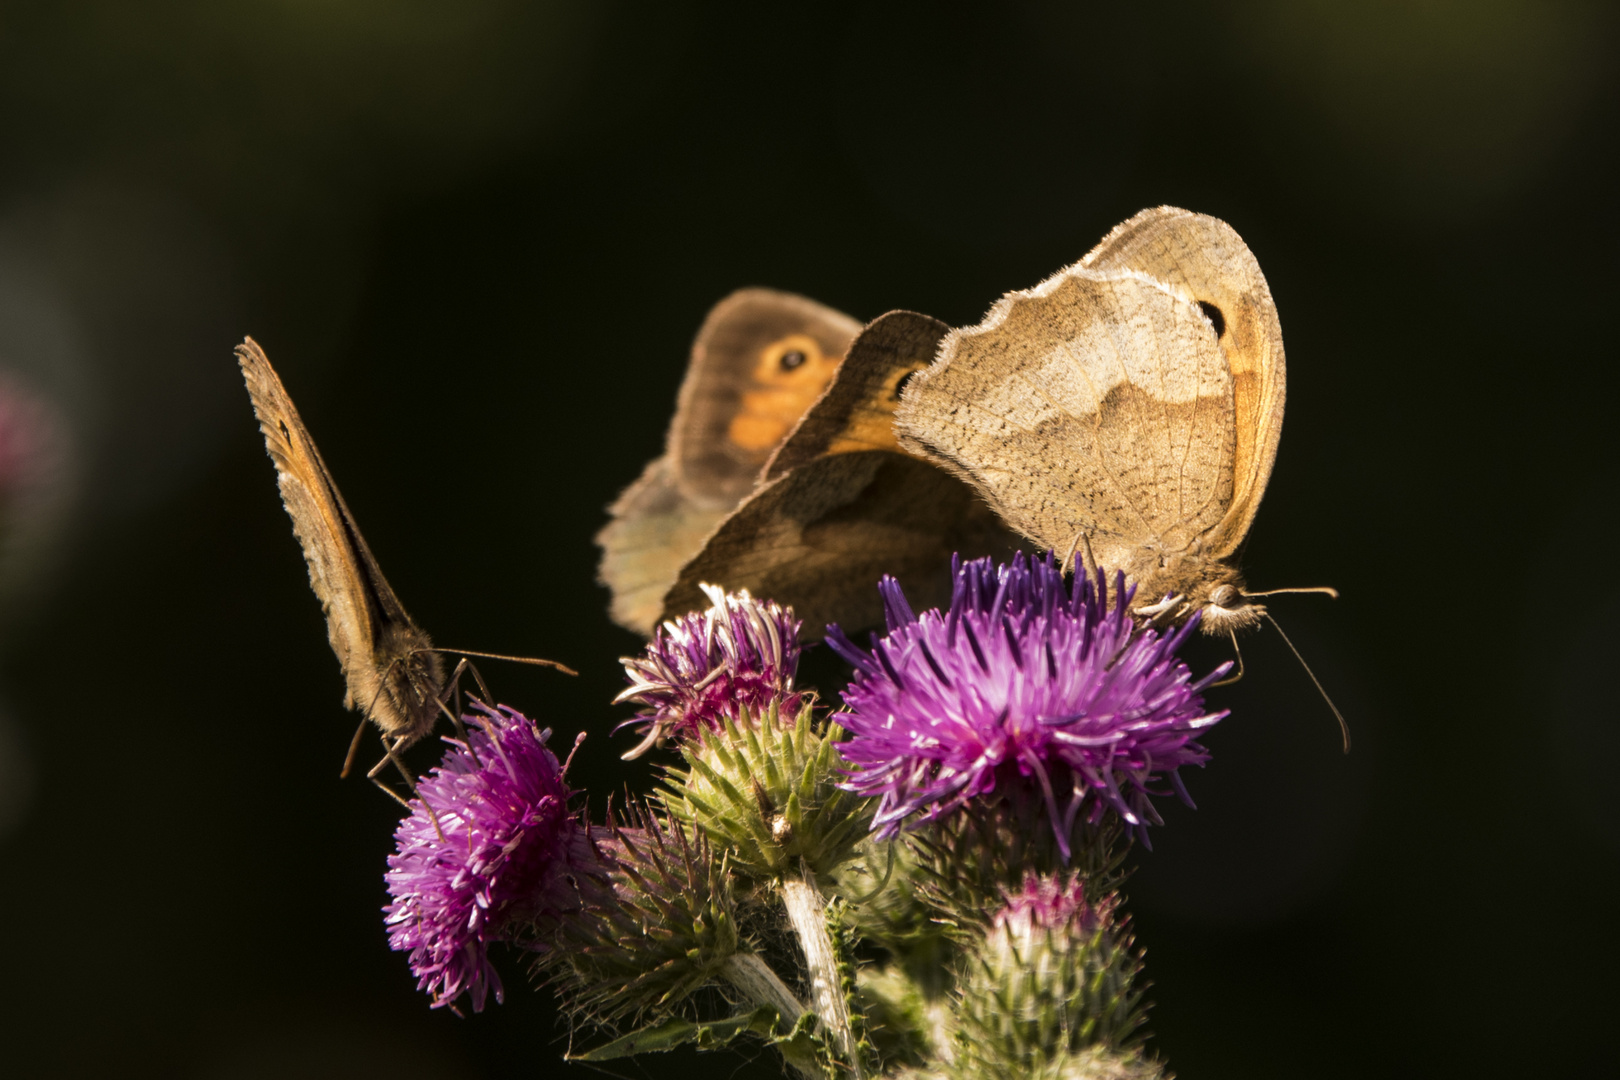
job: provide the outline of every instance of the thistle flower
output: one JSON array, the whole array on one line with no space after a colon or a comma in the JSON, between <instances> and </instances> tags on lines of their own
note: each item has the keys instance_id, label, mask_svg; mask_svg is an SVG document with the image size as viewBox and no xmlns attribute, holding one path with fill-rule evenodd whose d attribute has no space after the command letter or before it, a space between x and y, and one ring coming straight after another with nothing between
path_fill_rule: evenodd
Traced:
<instances>
[{"instance_id":1,"label":"thistle flower","mask_svg":"<svg viewBox=\"0 0 1620 1080\"><path fill-rule=\"evenodd\" d=\"M621 657L630 684L614 702L634 701L648 707L626 724L644 724L643 742L622 756L631 760L672 736L688 740L701 730L719 730L726 719L739 720L745 712L756 716L774 703L788 716L797 713L802 697L792 689L800 651L796 639L801 623L791 612L770 601L757 601L745 590L727 594L717 586L701 586L712 602L710 609L664 622L641 657Z\"/></svg>"},{"instance_id":2,"label":"thistle flower","mask_svg":"<svg viewBox=\"0 0 1620 1080\"><path fill-rule=\"evenodd\" d=\"M384 909L392 949L410 952L410 965L420 988L432 994L434 1008L451 1004L464 992L470 995L474 1011L481 1011L489 990L503 1002L503 985L487 957L490 942L518 940L531 933L536 920L574 906L570 867L590 842L580 821L570 813L564 767L545 746L550 734L510 708L489 709L478 705L482 713L464 718L470 728L466 744L453 739L442 762L421 780L409 814L395 830L397 853L389 857L385 880L393 902Z\"/></svg>"},{"instance_id":3,"label":"thistle flower","mask_svg":"<svg viewBox=\"0 0 1620 1080\"><path fill-rule=\"evenodd\" d=\"M949 611L913 614L898 583L886 577L881 584L889 632L865 653L833 626L827 642L857 669L843 697L851 712L838 719L854 736L839 747L852 770L846 788L881 800L872 828L891 838L905 825L934 820L1006 783L1036 784L1065 860L1069 857L1069 837L1081 812L1094 824L1112 809L1146 842L1146 826L1162 822L1149 798L1168 793L1155 786L1163 779L1190 805L1177 770L1206 762L1209 753L1192 738L1227 714L1206 711L1200 693L1229 669L1228 663L1196 682L1175 652L1197 624L1195 619L1167 637L1131 621L1123 575L1117 576L1112 607L1105 577L1078 574L1070 587L1051 556L1031 563L1019 553L1009 565L953 560L954 591Z\"/></svg>"}]
</instances>

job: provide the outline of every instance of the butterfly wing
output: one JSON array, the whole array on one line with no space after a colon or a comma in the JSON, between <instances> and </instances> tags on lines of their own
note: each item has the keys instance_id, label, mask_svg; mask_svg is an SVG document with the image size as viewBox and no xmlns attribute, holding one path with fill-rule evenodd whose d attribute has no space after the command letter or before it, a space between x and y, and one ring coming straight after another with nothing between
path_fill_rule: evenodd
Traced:
<instances>
[{"instance_id":1,"label":"butterfly wing","mask_svg":"<svg viewBox=\"0 0 1620 1080\"><path fill-rule=\"evenodd\" d=\"M819 638L826 623L837 622L848 631L881 624L883 614L875 586L884 573L896 576L919 607L948 601L950 556L1009 555L1020 544L969 486L940 470L899 451L892 424L897 389L904 377L928 364L948 326L927 316L903 311L883 315L859 334L833 382L767 464L763 485L730 515L685 568L664 601L666 619L706 605L700 583L747 589L792 606L804 620L807 635Z\"/></svg>"},{"instance_id":2,"label":"butterfly wing","mask_svg":"<svg viewBox=\"0 0 1620 1080\"><path fill-rule=\"evenodd\" d=\"M849 630L882 625L883 612L876 586L883 574L894 574L918 608L948 602L951 555L1008 557L1018 544L971 488L930 464L900 453L863 449L822 458L764 484L727 519L682 572L664 601L664 616L669 619L707 605L699 583L719 584L729 590L744 589L792 606L805 623L805 636L819 639L826 624L834 621Z\"/></svg>"},{"instance_id":3,"label":"butterfly wing","mask_svg":"<svg viewBox=\"0 0 1620 1080\"><path fill-rule=\"evenodd\" d=\"M1282 425L1285 396L1285 360L1279 317L1268 285L1252 252L1231 225L1213 217L1167 206L1145 210L1115 228L1080 264L1093 270L1136 269L1173 287L1217 315L1222 326L1220 345L1227 358L1233 384L1235 450L1233 499L1225 516L1206 539L1206 551L1220 559L1236 551L1251 526L1273 467Z\"/></svg>"},{"instance_id":4,"label":"butterfly wing","mask_svg":"<svg viewBox=\"0 0 1620 1080\"><path fill-rule=\"evenodd\" d=\"M666 454L648 463L641 476L608 508L612 519L595 538L602 550L598 578L611 589L610 614L617 624L648 636L661 617L663 599L682 568L702 546L704 541L725 518L732 507L708 508L684 496L674 480L671 460Z\"/></svg>"},{"instance_id":5,"label":"butterfly wing","mask_svg":"<svg viewBox=\"0 0 1620 1080\"><path fill-rule=\"evenodd\" d=\"M670 431L669 450L675 482L686 497L707 507L731 509L754 488L766 460L825 389L862 325L841 313L801 296L764 289L745 289L731 295L712 308L696 339Z\"/></svg>"},{"instance_id":6,"label":"butterfly wing","mask_svg":"<svg viewBox=\"0 0 1620 1080\"><path fill-rule=\"evenodd\" d=\"M903 380L929 364L949 326L924 314L906 311L893 311L881 316L860 332L826 391L767 462L761 479L773 480L820 457L863 450L901 451L892 426Z\"/></svg>"},{"instance_id":7,"label":"butterfly wing","mask_svg":"<svg viewBox=\"0 0 1620 1080\"><path fill-rule=\"evenodd\" d=\"M982 323L947 334L934 364L909 382L895 420L902 445L963 477L979 489L1007 522L1042 546L1066 553L1082 531L1103 565L1132 568L1151 550L1181 552L1221 520L1232 500L1233 417L1230 374L1209 320L1196 304L1144 275L1129 271L1102 273L1075 266L1036 287L1004 296Z\"/></svg>"},{"instance_id":8,"label":"butterfly wing","mask_svg":"<svg viewBox=\"0 0 1620 1080\"><path fill-rule=\"evenodd\" d=\"M860 325L852 319L802 296L762 289L746 289L733 294L712 308L696 338L668 437L668 448L610 508L611 520L595 538L603 551L598 577L613 592L610 611L616 623L649 635L661 615L663 597L710 533L754 487L767 458L826 387Z\"/></svg>"},{"instance_id":9,"label":"butterfly wing","mask_svg":"<svg viewBox=\"0 0 1620 1080\"><path fill-rule=\"evenodd\" d=\"M323 605L331 645L343 670L347 684L346 707L366 711L384 732L412 743L432 729L438 712L436 700L443 678L442 665L425 634L409 617L378 567L286 390L261 348L250 337L235 349L268 451L276 467L279 489L306 559L312 587Z\"/></svg>"}]
</instances>

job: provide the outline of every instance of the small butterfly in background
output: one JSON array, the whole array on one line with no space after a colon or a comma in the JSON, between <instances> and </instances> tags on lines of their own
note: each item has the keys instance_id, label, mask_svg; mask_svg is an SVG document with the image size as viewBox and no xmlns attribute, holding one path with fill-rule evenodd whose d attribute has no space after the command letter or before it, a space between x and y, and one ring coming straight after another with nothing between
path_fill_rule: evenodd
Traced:
<instances>
[{"instance_id":1,"label":"small butterfly in background","mask_svg":"<svg viewBox=\"0 0 1620 1080\"><path fill-rule=\"evenodd\" d=\"M330 643L343 671L347 687L344 706L363 714L342 769L348 775L367 719L377 724L388 754L369 775L373 780L384 763L392 760L409 784L412 779L397 755L430 734L443 714L460 729L459 716L446 705L462 671L470 666L464 658L447 683L441 653L509 660L552 667L570 674L574 671L553 661L433 647L428 635L412 620L383 575L284 386L259 345L249 337L235 350L266 445L277 471L278 486L309 568L311 584L324 609ZM484 688L486 704L495 704Z\"/></svg>"},{"instance_id":2,"label":"small butterfly in background","mask_svg":"<svg viewBox=\"0 0 1620 1080\"><path fill-rule=\"evenodd\" d=\"M681 570L713 531L755 487L760 471L774 450L827 387L861 325L854 319L802 296L753 287L733 293L711 309L695 338L663 455L654 460L610 508L612 519L596 538L603 551L598 577L612 590L611 614L618 624L647 636L666 614L664 598Z\"/></svg>"}]
</instances>

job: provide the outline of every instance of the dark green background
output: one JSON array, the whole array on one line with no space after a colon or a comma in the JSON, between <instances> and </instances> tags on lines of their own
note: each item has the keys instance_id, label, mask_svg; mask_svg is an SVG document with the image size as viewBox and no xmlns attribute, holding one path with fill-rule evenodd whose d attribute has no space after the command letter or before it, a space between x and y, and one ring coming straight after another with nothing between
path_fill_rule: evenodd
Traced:
<instances>
[{"instance_id":1,"label":"dark green background","mask_svg":"<svg viewBox=\"0 0 1620 1080\"><path fill-rule=\"evenodd\" d=\"M606 3L106 1L5 4L0 22L0 361L55 396L78 443L74 509L45 556L12 575L1 698L10 736L10 830L0 840L0 1072L60 1077L558 1076L566 1029L508 961L509 1003L467 1020L430 1010L383 936L381 875L396 810L365 783L336 779L353 720L229 349L252 332L275 359L396 589L439 642L566 659L582 677L490 666L499 692L569 739L588 729L576 776L600 796L649 775L616 762L616 658L637 641L609 624L594 569L602 508L659 448L691 334L711 303L741 284L796 289L864 318L905 306L960 324L1080 256L1112 225L1145 206L1170 202L1226 218L1258 254L1279 305L1290 357L1286 434L1245 562L1254 587L1335 583L1344 599L1284 598L1274 608L1355 726L1356 753L1341 758L1331 717L1274 634L1247 639L1248 679L1214 698L1234 713L1208 740L1215 760L1188 781L1201 809L1173 813L1130 888L1153 982L1155 1044L1183 1077L1580 1076L1612 1073L1620 830L1614 783L1616 311L1616 23L1609 8L1566 0L983 6ZM735 1056L672 1055L609 1075L770 1075Z\"/></svg>"}]
</instances>

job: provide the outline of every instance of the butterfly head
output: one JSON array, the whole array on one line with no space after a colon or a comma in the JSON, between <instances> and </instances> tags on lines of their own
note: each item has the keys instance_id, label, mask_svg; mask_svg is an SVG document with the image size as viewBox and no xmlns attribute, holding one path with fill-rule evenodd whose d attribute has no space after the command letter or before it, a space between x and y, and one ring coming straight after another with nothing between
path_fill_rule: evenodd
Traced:
<instances>
[{"instance_id":1,"label":"butterfly head","mask_svg":"<svg viewBox=\"0 0 1620 1080\"><path fill-rule=\"evenodd\" d=\"M1240 573L1220 560L1189 554L1152 569L1140 578L1137 593L1140 598L1156 597L1160 599L1137 602L1132 614L1160 625L1182 623L1197 613L1200 617L1200 628L1210 635L1223 637L1256 624L1264 617L1265 609L1245 591Z\"/></svg>"},{"instance_id":2,"label":"butterfly head","mask_svg":"<svg viewBox=\"0 0 1620 1080\"><path fill-rule=\"evenodd\" d=\"M1200 626L1206 633L1221 636L1257 624L1265 614L1264 605L1253 602L1238 585L1228 581L1223 581L1208 590L1201 605L1195 604L1190 610L1202 611Z\"/></svg>"}]
</instances>

